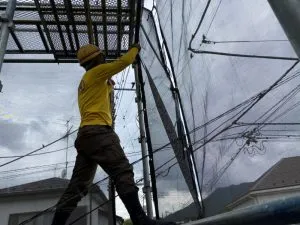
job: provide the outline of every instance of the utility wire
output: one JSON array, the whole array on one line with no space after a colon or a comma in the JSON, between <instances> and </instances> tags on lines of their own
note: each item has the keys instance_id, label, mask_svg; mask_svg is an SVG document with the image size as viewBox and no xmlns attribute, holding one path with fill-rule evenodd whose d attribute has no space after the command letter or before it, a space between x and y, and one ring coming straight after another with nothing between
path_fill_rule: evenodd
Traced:
<instances>
[{"instance_id":1,"label":"utility wire","mask_svg":"<svg viewBox=\"0 0 300 225\"><path fill-rule=\"evenodd\" d=\"M253 108L261 99L265 96L274 88L276 88L277 85L294 69L299 62L298 60L297 62L292 65L282 76L273 83L270 87L263 91L258 95L258 97L244 112L243 108L237 115L241 113L231 124L227 126L217 133L210 138L198 147L193 150L194 152L200 149L205 145L213 140L218 136L226 131L232 127L232 125L233 125L237 124L239 120ZM176 156L174 156L166 162L157 168L158 169L162 168L176 158ZM179 163L177 162L176 162L169 167L172 167ZM210 132L208 135L209 135L212 133ZM234 115L233 119L235 117Z\"/></svg>"},{"instance_id":2,"label":"utility wire","mask_svg":"<svg viewBox=\"0 0 300 225\"><path fill-rule=\"evenodd\" d=\"M97 210L106 204L108 204L111 200L112 199L108 200L98 206L87 212L71 222L70 224L69 222L69 225L73 225L74 224L83 218L87 216L93 212ZM137 180L135 184L137 185L138 184L142 181L143 181L144 178L139 179L138 182ZM115 198L119 196L117 195L116 195Z\"/></svg>"},{"instance_id":3,"label":"utility wire","mask_svg":"<svg viewBox=\"0 0 300 225\"><path fill-rule=\"evenodd\" d=\"M254 101L256 102L250 107L241 115L240 116L238 120L244 116L254 105L268 93L272 90L277 88L281 85L285 84L286 83L284 78L288 75L291 70L295 68L299 61L298 61L290 67L275 83L268 88L264 90L258 94L254 96L240 104L224 113L218 116L206 123L198 127L191 131L191 132L195 132L196 130L200 129L217 120L221 118L227 114L234 111L239 108L249 103L249 104ZM194 150L195 151L201 148L212 140L216 137L218 136L229 129L235 128L230 126L230 128L229 127L225 128L218 133L210 139ZM219 128L232 119L244 110L245 108L238 113L234 116L227 120L207 135L210 135ZM158 169L162 168L176 158L176 156L173 157L166 162L157 168ZM169 143L162 147L164 147L168 146L171 142ZM177 162L176 163L171 166L175 166Z\"/></svg>"},{"instance_id":4,"label":"utility wire","mask_svg":"<svg viewBox=\"0 0 300 225\"><path fill-rule=\"evenodd\" d=\"M52 150L54 151L49 151L41 153L38 153L27 155L28 157L32 156L36 156L41 155L53 153L61 151L65 151L67 149L65 148L60 148L62 149ZM23 155L17 155L15 156L0 156L0 159L9 158L17 158L25 156ZM75 147L74 146L74 145L70 146L69 145L68 149L71 148Z\"/></svg>"},{"instance_id":5,"label":"utility wire","mask_svg":"<svg viewBox=\"0 0 300 225\"><path fill-rule=\"evenodd\" d=\"M215 20L216 16L222 2L222 0L220 0L215 12L212 19L206 32L206 36L207 35L212 25L214 20Z\"/></svg>"},{"instance_id":6,"label":"utility wire","mask_svg":"<svg viewBox=\"0 0 300 225\"><path fill-rule=\"evenodd\" d=\"M66 138L77 131L79 130L77 129L73 131L68 133L60 138L55 140L55 141L49 143L37 149L26 154L19 157L17 157L17 158L0 165L0 167L2 167L6 165L10 164L23 158L29 156L34 153L39 151L56 143Z\"/></svg>"},{"instance_id":7,"label":"utility wire","mask_svg":"<svg viewBox=\"0 0 300 225\"><path fill-rule=\"evenodd\" d=\"M277 86L289 73L298 63L300 61L298 61L290 67L282 76L267 89L262 92L255 98L250 101L250 104L253 100L254 101L246 110L242 109L237 115L239 115L238 118L233 121L232 124L224 128L212 137L210 138L204 143L199 147L193 150L194 152L198 150L218 136L222 133L227 130L233 125L235 124L248 112L268 93L274 88L278 87ZM43 214L51 210L57 206L58 205L55 205L37 214L31 218L21 223L20 225L23 225L29 222ZM170 145L170 143L167 143L167 144L153 151L153 153L155 153L161 150ZM92 188L93 186L98 184L108 179L108 177L105 178L88 187L88 189ZM130 164L133 165L141 161L146 157L148 157L149 156L145 156L141 158ZM163 165L157 168L156 167L156 171L174 159L176 158L174 157L169 160ZM171 167L175 166L179 162L175 162ZM68 201L72 199L77 196L73 196L72 198L65 200ZM238 114L243 113L240 115Z\"/></svg>"},{"instance_id":8,"label":"utility wire","mask_svg":"<svg viewBox=\"0 0 300 225\"><path fill-rule=\"evenodd\" d=\"M40 212L28 219L20 223L19 225L24 225L32 221L42 215L46 213L50 212L56 208L54 207L60 207L67 202L77 197L78 196L83 194L84 193L80 192L79 193L67 199L60 205L56 204ZM98 184L99 184L109 179L109 176L108 176L104 178L91 185L87 188L88 192L90 190ZM137 160L130 164L133 165L134 165L141 161L148 156L145 156ZM98 208L102 207L101 206L106 204L109 200L105 202L97 207ZM89 214L88 212L87 214L83 216L85 216ZM91 212L94 211L93 209ZM73 223L69 224L71 225Z\"/></svg>"},{"instance_id":9,"label":"utility wire","mask_svg":"<svg viewBox=\"0 0 300 225\"><path fill-rule=\"evenodd\" d=\"M192 33L192 37L189 43L189 49L192 49L192 43L200 28L206 15L206 14L211 3L211 0L208 0L205 8L203 13L202 14L200 21L194 33L193 35Z\"/></svg>"},{"instance_id":10,"label":"utility wire","mask_svg":"<svg viewBox=\"0 0 300 225\"><path fill-rule=\"evenodd\" d=\"M49 172L50 171L62 169L66 168L65 165L60 167L55 168L38 170L39 171L35 171L24 173L12 175L9 175L0 177L0 180L7 179L12 179L22 176L31 175L39 173ZM69 165L71 166L67 166L67 168L71 168L75 166L73 165Z\"/></svg>"},{"instance_id":11,"label":"utility wire","mask_svg":"<svg viewBox=\"0 0 300 225\"><path fill-rule=\"evenodd\" d=\"M124 91L120 94L122 95L120 96L118 104L115 115L117 116L118 112L120 108L123 95ZM123 87L121 88L124 88L126 84L128 77L130 69L129 67L127 70L127 72L125 76L124 82L123 83Z\"/></svg>"},{"instance_id":12,"label":"utility wire","mask_svg":"<svg viewBox=\"0 0 300 225\"><path fill-rule=\"evenodd\" d=\"M55 204L55 205L48 208L35 215L19 224L20 225L24 225L32 221L42 215L48 212L51 212L55 207L59 207L60 205ZM109 176L106 177L89 186L87 189L90 190L95 186L98 184L100 184L109 179ZM154 153L158 152L162 150L169 145L171 144L169 143L166 144L155 150L152 152ZM148 157L148 155L145 155L145 156L131 163L132 166L140 162L144 159ZM77 195L73 196L68 199L64 200L66 201L61 204L64 204L69 201L77 197L77 196L82 194L82 192L79 192ZM83 167L82 169L84 169ZM101 207L100 205L99 207Z\"/></svg>"},{"instance_id":13,"label":"utility wire","mask_svg":"<svg viewBox=\"0 0 300 225\"><path fill-rule=\"evenodd\" d=\"M246 100L241 103L237 105L225 112L212 119L206 123L203 124L193 129L190 133L196 132L197 130L201 129L210 124L231 113L235 111L243 106L256 99L262 93L268 90L266 89L262 91ZM284 79L279 82L273 89L274 90L279 87L285 84L293 79L297 78L300 74L300 72L297 72L291 76Z\"/></svg>"},{"instance_id":14,"label":"utility wire","mask_svg":"<svg viewBox=\"0 0 300 225\"><path fill-rule=\"evenodd\" d=\"M263 125L270 126L287 125L291 126L292 125L300 125L300 123L252 123L238 122L237 125L242 126L250 126L257 125L259 126Z\"/></svg>"},{"instance_id":15,"label":"utility wire","mask_svg":"<svg viewBox=\"0 0 300 225\"><path fill-rule=\"evenodd\" d=\"M295 88L285 96L278 102L267 111L269 112L264 113L260 118L256 120L256 122L258 121L267 114L278 105L279 105L271 114L265 119L263 123L260 123L260 126L266 126L268 123L265 122L277 111L278 111L281 106L283 105L293 97L299 92L299 85ZM229 162L222 168L218 171L218 175L217 178L214 179L213 184L214 185L218 182L223 175L237 157L246 144L246 141L245 143L231 158ZM291 67L294 68L298 63L298 62ZM269 137L265 137L264 139L268 140L270 139ZM263 138L257 137L257 139L263 139ZM259 123L253 123L252 124L256 125ZM273 84L274 88L275 87L278 86ZM248 122L248 127L251 126ZM290 71L291 71L291 69L287 70ZM236 124L240 124L240 125L242 124L238 123ZM245 132L244 130L243 134ZM277 84L279 83L278 81ZM277 123L272 123L275 124ZM227 138L230 139L232 138ZM219 173L220 172L221 170L221 173Z\"/></svg>"},{"instance_id":16,"label":"utility wire","mask_svg":"<svg viewBox=\"0 0 300 225\"><path fill-rule=\"evenodd\" d=\"M294 61L298 61L299 59L295 57L283 57L277 56L259 55L242 54L236 53L220 52L214 51L198 50L190 48L189 49L189 50L196 54L211 54L215 55L230 56L239 57L250 58L254 58L271 59L283 60Z\"/></svg>"},{"instance_id":17,"label":"utility wire","mask_svg":"<svg viewBox=\"0 0 300 225\"><path fill-rule=\"evenodd\" d=\"M65 162L61 162L63 163L59 163L51 164L43 165L31 167L26 167L18 169L11 170L1 171L1 174L6 173L21 172L28 170L35 169L39 169L43 168L56 166L58 165L65 164ZM72 163L76 161L71 161L68 163Z\"/></svg>"},{"instance_id":18,"label":"utility wire","mask_svg":"<svg viewBox=\"0 0 300 225\"><path fill-rule=\"evenodd\" d=\"M206 44L218 44L235 43L260 43L277 42L288 42L288 40L244 40L228 41L218 41L208 40L206 39L201 43Z\"/></svg>"}]
</instances>

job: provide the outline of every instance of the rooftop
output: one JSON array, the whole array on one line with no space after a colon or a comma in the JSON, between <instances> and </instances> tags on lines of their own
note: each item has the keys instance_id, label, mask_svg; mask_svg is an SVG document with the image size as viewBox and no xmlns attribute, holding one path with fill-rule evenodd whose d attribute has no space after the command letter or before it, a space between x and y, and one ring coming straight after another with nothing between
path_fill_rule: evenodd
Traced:
<instances>
[{"instance_id":1,"label":"rooftop","mask_svg":"<svg viewBox=\"0 0 300 225\"><path fill-rule=\"evenodd\" d=\"M65 190L69 183L69 180L60 178L53 177L55 178L51 178L34 182L24 184L11 187L2 189L0 189L0 197L14 194L27 194L39 192L39 193L44 192L46 192L56 190L61 190L59 191ZM106 199L106 197L99 187L95 185L93 189L92 190L93 193L97 193L101 195L103 199Z\"/></svg>"},{"instance_id":2,"label":"rooftop","mask_svg":"<svg viewBox=\"0 0 300 225\"><path fill-rule=\"evenodd\" d=\"M254 184L250 191L256 191L270 189L286 187L300 185L300 156L295 157L285 158L282 159L261 176Z\"/></svg>"}]
</instances>

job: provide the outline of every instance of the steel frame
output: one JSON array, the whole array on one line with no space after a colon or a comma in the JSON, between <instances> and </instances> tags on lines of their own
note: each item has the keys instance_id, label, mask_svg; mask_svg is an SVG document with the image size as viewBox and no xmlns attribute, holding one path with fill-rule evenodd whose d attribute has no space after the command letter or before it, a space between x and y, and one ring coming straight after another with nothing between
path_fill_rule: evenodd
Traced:
<instances>
[{"instance_id":1,"label":"steel frame","mask_svg":"<svg viewBox=\"0 0 300 225\"><path fill-rule=\"evenodd\" d=\"M136 1L128 1L127 7L123 5L121 0L116 0L115 6L109 6L106 0L99 1L99 5L90 5L89 1L85 0L79 5L70 0L65 0L59 3L55 0L48 0L47 2L39 0L34 0L34 3L18 2L15 11L15 16L13 20L14 28L10 30L11 41L14 42L17 48L7 46L5 62L15 63L20 62L53 62L53 60L40 58L35 56L33 60L22 58L22 55L27 54L33 55L50 54L53 56L55 62L64 62L76 61L76 52L82 44L93 43L100 47L104 52L109 60L118 58L129 46L132 43L134 31L134 22ZM28 42L33 41L29 44L34 46L37 40L30 40L24 38L25 33L34 35L40 39L38 43L43 43L32 49L28 49ZM17 54L21 56L17 59L10 59L6 56L11 54ZM0 12L6 9L6 3L0 2ZM113 40L107 36L114 36ZM124 43L124 36L128 37Z\"/></svg>"}]
</instances>

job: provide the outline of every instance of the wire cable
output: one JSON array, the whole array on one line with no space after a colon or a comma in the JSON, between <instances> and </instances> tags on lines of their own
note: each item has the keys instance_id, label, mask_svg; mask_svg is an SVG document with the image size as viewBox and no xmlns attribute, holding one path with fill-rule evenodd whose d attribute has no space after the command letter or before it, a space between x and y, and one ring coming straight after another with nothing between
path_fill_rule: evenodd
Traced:
<instances>
[{"instance_id":1,"label":"wire cable","mask_svg":"<svg viewBox=\"0 0 300 225\"><path fill-rule=\"evenodd\" d=\"M277 56L259 55L242 54L236 53L220 52L214 51L198 50L190 48L189 49L189 50L196 54L211 54L215 55L230 56L238 57L251 58L271 59L283 60L294 61L298 61L299 59L295 57L283 57Z\"/></svg>"},{"instance_id":2,"label":"wire cable","mask_svg":"<svg viewBox=\"0 0 300 225\"><path fill-rule=\"evenodd\" d=\"M38 153L27 155L28 157L33 156L43 155L57 152L66 150L66 149L72 148L75 146L73 145L72 145L67 148L66 147L64 148L59 149L45 152L41 153ZM17 155L15 156L0 156L0 159L9 158L16 158L26 156L24 155Z\"/></svg>"},{"instance_id":3,"label":"wire cable","mask_svg":"<svg viewBox=\"0 0 300 225\"><path fill-rule=\"evenodd\" d=\"M206 36L208 33L209 32L214 20L215 20L217 14L223 0L220 0L215 12L210 23L208 28L206 32Z\"/></svg>"},{"instance_id":4,"label":"wire cable","mask_svg":"<svg viewBox=\"0 0 300 225\"><path fill-rule=\"evenodd\" d=\"M50 164L49 164L37 166L30 167L26 167L18 169L9 170L3 171L1 171L1 174L6 173L21 172L28 170L35 169L39 169L44 168L51 167L63 164L65 164L65 162L60 163ZM68 163L72 163L76 161L71 161Z\"/></svg>"},{"instance_id":5,"label":"wire cable","mask_svg":"<svg viewBox=\"0 0 300 225\"><path fill-rule=\"evenodd\" d=\"M0 168L6 165L10 164L23 158L29 156L34 153L39 151L56 143L66 138L77 131L79 130L77 129L71 132L69 132L65 135L60 138L57 139L37 149L26 154L19 157L17 157L17 158L7 162L0 165Z\"/></svg>"},{"instance_id":6,"label":"wire cable","mask_svg":"<svg viewBox=\"0 0 300 225\"><path fill-rule=\"evenodd\" d=\"M277 86L279 82L283 80L296 66L299 62L298 60L297 62L292 65L282 76L278 79L268 88L260 93L258 97L248 108L244 110L242 109L237 115L241 113L231 124L227 126L217 133L210 138L198 147L193 150L194 152L200 149L205 145L213 140L218 136L226 131L232 127L232 125L237 124L239 120L253 108L262 98L268 94L271 90ZM166 162L157 168L158 169L162 168L176 158L176 156L174 156ZM175 162L175 163L170 166L172 167L179 163L177 162ZM211 133L207 135L209 135L212 133L210 132Z\"/></svg>"},{"instance_id":7,"label":"wire cable","mask_svg":"<svg viewBox=\"0 0 300 225\"><path fill-rule=\"evenodd\" d=\"M200 28L205 17L209 7L211 3L211 0L208 0L205 8L203 13L202 14L200 21L195 31L192 35L192 37L189 43L189 50L192 49L192 43Z\"/></svg>"},{"instance_id":8,"label":"wire cable","mask_svg":"<svg viewBox=\"0 0 300 225\"><path fill-rule=\"evenodd\" d=\"M260 43L277 42L290 42L287 40L278 40L280 39L274 40L276 39L272 40L244 40L228 41L219 41L207 40L207 39L202 43L205 44L217 44L234 43Z\"/></svg>"},{"instance_id":9,"label":"wire cable","mask_svg":"<svg viewBox=\"0 0 300 225\"><path fill-rule=\"evenodd\" d=\"M208 143L225 131L229 129L232 125L237 123L239 119L240 119L250 110L268 93L274 88L278 87L277 86L289 73L299 62L298 60L297 62L290 67L284 74L267 89L260 93L257 98L252 99L250 102L254 101L250 106L245 109L247 110L242 109L237 115L241 113L243 113L242 114L238 116L238 118L234 120L232 124L224 128L212 137L210 138L204 143L199 147L193 150L194 152L200 149L204 145ZM31 218L21 223L20 225L23 225L31 221L41 215L53 209L53 208L57 206L57 203L56 205L49 208L37 214ZM161 150L170 145L170 143L168 143L163 146L153 151L153 153L155 153ZM108 179L108 177L105 178L97 182L89 187L87 188L89 189L95 185L96 185ZM141 158L130 164L133 165L141 161L146 157L148 157L149 156L145 156ZM166 164L173 160L175 157L172 158L165 163L156 169L157 170L161 168ZM172 167L177 164L179 162L175 162L172 166ZM74 198L73 196L72 198L65 200L68 201Z\"/></svg>"}]
</instances>

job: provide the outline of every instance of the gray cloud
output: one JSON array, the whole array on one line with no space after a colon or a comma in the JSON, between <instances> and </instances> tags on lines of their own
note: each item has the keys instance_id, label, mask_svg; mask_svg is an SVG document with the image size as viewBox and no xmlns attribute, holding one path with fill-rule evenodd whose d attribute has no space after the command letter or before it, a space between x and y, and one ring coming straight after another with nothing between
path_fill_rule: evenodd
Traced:
<instances>
[{"instance_id":1,"label":"gray cloud","mask_svg":"<svg viewBox=\"0 0 300 225\"><path fill-rule=\"evenodd\" d=\"M1 129L0 136L0 145L9 149L15 152L18 151L24 147L25 143L25 135L29 125L16 123L10 121L0 120L0 131Z\"/></svg>"}]
</instances>

